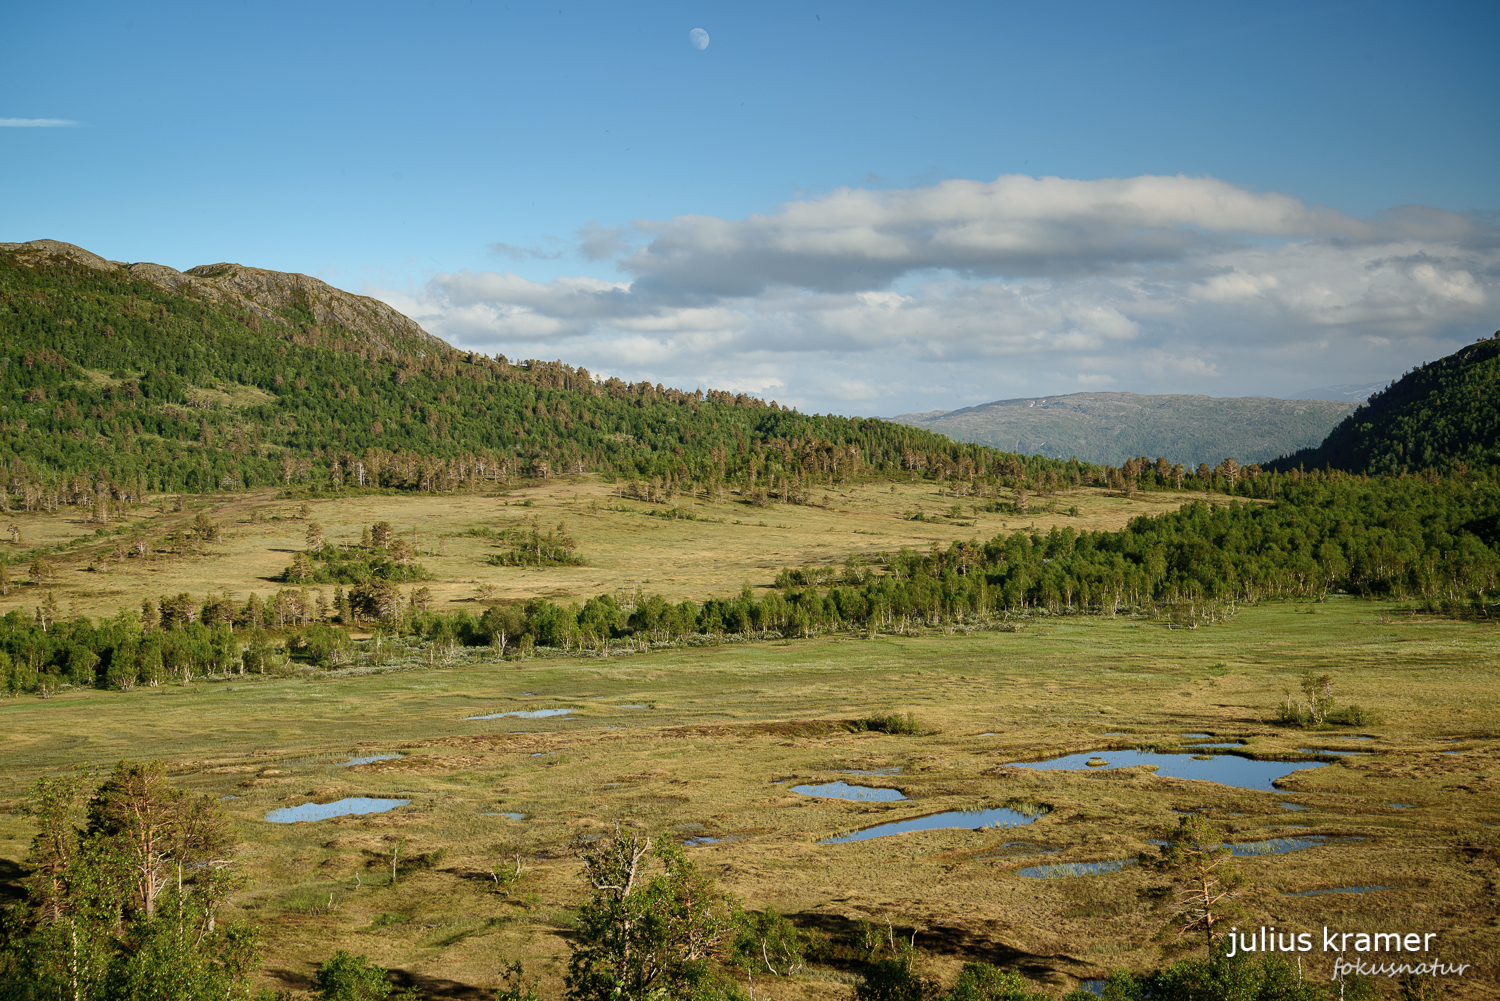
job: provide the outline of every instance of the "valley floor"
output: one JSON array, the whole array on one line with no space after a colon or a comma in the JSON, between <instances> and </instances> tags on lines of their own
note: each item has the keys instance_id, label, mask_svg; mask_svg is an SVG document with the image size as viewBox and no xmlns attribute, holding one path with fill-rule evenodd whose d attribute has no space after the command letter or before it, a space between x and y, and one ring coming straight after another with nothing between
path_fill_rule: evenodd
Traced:
<instances>
[{"instance_id":1,"label":"valley floor","mask_svg":"<svg viewBox=\"0 0 1500 1001\"><path fill-rule=\"evenodd\" d=\"M1243 606L1227 623L1186 631L1143 620L1072 617L1030 620L1015 632L821 639L689 648L622 657L495 662L480 650L435 669L316 679L241 678L128 692L79 691L0 702L0 875L15 876L33 833L19 800L37 776L83 764L99 772L121 757L165 759L179 784L223 798L243 845L239 863L249 882L228 909L262 927L267 942L266 982L304 989L317 963L342 947L397 969L433 997L489 997L503 961L521 958L549 997L560 996L572 910L585 895L570 841L620 827L687 842L689 857L753 910L774 906L805 928L852 935L861 920L916 936L935 973L949 980L965 958L1016 967L1054 993L1113 967L1156 964L1150 938L1160 920L1138 894L1154 881L1138 864L1096 875L1028 879L1024 867L1131 859L1154 851L1147 839L1182 811L1207 810L1240 842L1325 837L1299 851L1239 860L1254 883L1244 899L1254 924L1294 930L1434 932L1441 959L1478 965L1446 983L1461 997L1492 997L1500 970L1500 634L1493 625L1424 618L1381 603L1338 598L1320 604ZM1150 745L1175 748L1192 732L1243 743L1246 753L1326 764L1293 771L1272 793L1167 777L1139 768L1065 771L1013 768L1014 761ZM1308 668L1334 676L1334 698L1378 712L1379 723L1320 733L1276 726L1274 707ZM893 819L1009 803L1050 810L1019 829L938 830L825 846L827 837ZM358 796L409 799L392 812L286 825L263 820L271 809ZM817 962L793 981L756 978L756 992L778 998L847 998L853 968ZM795 794L792 785L838 781L898 789L906 802L850 802ZM844 722L874 712L910 712L923 730L915 736L849 731ZM641 533L659 530L641 514L593 513L585 497L545 496L547 520L571 504L570 522L639 518ZM403 858L425 855L435 863L390 885L389 856L399 837ZM808 532L851 531L860 524L854 507ZM1303 957L1311 976L1328 976L1333 957L1320 951ZM545 708L570 710L547 718L469 718ZM508 888L494 876L519 856L525 872ZM1370 751L1357 755L1308 755L1299 748ZM402 755L347 767L349 756ZM1292 896L1357 886L1386 890ZM662 531L688 531L695 523L663 522Z\"/></svg>"}]
</instances>

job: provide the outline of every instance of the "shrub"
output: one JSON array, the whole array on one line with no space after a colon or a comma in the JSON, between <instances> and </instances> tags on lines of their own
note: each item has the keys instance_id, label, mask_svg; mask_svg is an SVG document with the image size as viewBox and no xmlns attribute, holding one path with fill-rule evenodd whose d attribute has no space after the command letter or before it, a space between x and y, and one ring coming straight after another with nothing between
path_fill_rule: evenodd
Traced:
<instances>
[{"instance_id":1,"label":"shrub","mask_svg":"<svg viewBox=\"0 0 1500 1001\"><path fill-rule=\"evenodd\" d=\"M921 731L913 713L909 712L903 716L899 713L875 714L852 721L849 727L856 732L874 731L895 735L918 735Z\"/></svg>"}]
</instances>

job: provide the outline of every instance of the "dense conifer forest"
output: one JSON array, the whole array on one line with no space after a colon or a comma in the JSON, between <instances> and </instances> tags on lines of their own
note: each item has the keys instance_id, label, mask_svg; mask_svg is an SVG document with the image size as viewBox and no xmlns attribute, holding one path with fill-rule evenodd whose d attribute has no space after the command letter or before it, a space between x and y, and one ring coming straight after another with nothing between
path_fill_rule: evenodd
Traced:
<instances>
[{"instance_id":1,"label":"dense conifer forest","mask_svg":"<svg viewBox=\"0 0 1500 1001\"><path fill-rule=\"evenodd\" d=\"M1482 340L1451 355L1416 368L1336 426L1318 448L1300 451L1274 464L1277 468L1333 468L1373 474L1395 474L1432 469L1484 468L1500 462L1500 331L1493 338Z\"/></svg>"}]
</instances>

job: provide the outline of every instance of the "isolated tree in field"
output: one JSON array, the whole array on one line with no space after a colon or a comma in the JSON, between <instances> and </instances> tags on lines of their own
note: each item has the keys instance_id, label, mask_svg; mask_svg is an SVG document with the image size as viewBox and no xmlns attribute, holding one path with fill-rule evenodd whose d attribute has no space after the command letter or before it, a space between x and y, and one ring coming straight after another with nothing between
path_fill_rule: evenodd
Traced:
<instances>
[{"instance_id":1,"label":"isolated tree in field","mask_svg":"<svg viewBox=\"0 0 1500 1001\"><path fill-rule=\"evenodd\" d=\"M157 900L176 873L185 871L190 880L208 880L210 873L227 865L232 842L229 825L217 803L206 796L192 798L168 784L164 766L158 761L144 763L121 761L98 791L90 805L88 835L108 842L119 858L129 886L131 906L153 917Z\"/></svg>"},{"instance_id":2,"label":"isolated tree in field","mask_svg":"<svg viewBox=\"0 0 1500 1001\"><path fill-rule=\"evenodd\" d=\"M566 984L572 1001L645 1001L649 998L694 996L709 988L714 978L711 960L717 956L734 924L730 900L715 889L672 842L622 835L617 829L614 835L578 845L575 849L594 894L579 910Z\"/></svg>"},{"instance_id":3,"label":"isolated tree in field","mask_svg":"<svg viewBox=\"0 0 1500 1001\"><path fill-rule=\"evenodd\" d=\"M355 956L344 950L339 950L321 965L313 978L314 995L322 1001L384 1001L397 991L389 981L386 969L369 960L363 955ZM415 999L419 996L414 988L398 994L401 999Z\"/></svg>"},{"instance_id":4,"label":"isolated tree in field","mask_svg":"<svg viewBox=\"0 0 1500 1001\"><path fill-rule=\"evenodd\" d=\"M89 801L88 827L79 827L87 794L79 776L46 777L36 782L24 808L38 826L28 860L27 901L10 908L0 947L0 998L88 1001L147 998L157 1001L250 998L249 979L258 963L257 936L245 925L215 928L214 914L231 885L225 866L228 843L217 802L205 797L190 797L166 784L160 764L141 765L122 762ZM155 865L142 866L142 844ZM155 885L143 890L143 876Z\"/></svg>"},{"instance_id":5,"label":"isolated tree in field","mask_svg":"<svg viewBox=\"0 0 1500 1001\"><path fill-rule=\"evenodd\" d=\"M305 545L307 550L315 552L323 548L325 540L323 528L320 523L310 522L306 528L305 537Z\"/></svg>"},{"instance_id":6,"label":"isolated tree in field","mask_svg":"<svg viewBox=\"0 0 1500 1001\"><path fill-rule=\"evenodd\" d=\"M1163 841L1158 858L1147 863L1149 867L1170 877L1171 886L1164 889L1164 897L1170 900L1170 917L1161 930L1160 939L1180 942L1200 934L1211 952L1223 921L1240 911L1233 901L1247 881L1232 863L1232 847L1225 842L1221 831L1203 815L1194 813L1180 817L1176 826L1163 828L1157 836Z\"/></svg>"}]
</instances>

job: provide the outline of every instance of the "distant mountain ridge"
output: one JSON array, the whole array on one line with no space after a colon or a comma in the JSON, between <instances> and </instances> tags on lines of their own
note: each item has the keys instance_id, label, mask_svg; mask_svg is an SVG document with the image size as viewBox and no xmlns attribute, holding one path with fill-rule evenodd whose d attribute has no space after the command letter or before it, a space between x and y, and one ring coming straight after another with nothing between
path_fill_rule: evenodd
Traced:
<instances>
[{"instance_id":1,"label":"distant mountain ridge","mask_svg":"<svg viewBox=\"0 0 1500 1001\"><path fill-rule=\"evenodd\" d=\"M1500 464L1500 331L1492 338L1484 338L1446 357L1415 368L1336 425L1321 444L1299 450L1274 463L1278 469L1330 467L1356 473L1387 474L1433 470L1447 473L1462 465L1475 469Z\"/></svg>"},{"instance_id":2,"label":"distant mountain ridge","mask_svg":"<svg viewBox=\"0 0 1500 1001\"><path fill-rule=\"evenodd\" d=\"M1223 398L1182 394L1151 395L1111 392L1002 400L957 410L898 415L890 420L943 433L959 441L983 444L1007 450L1116 466L1138 456L1160 456L1192 466L1205 462L1212 466L1230 456L1242 464L1267 461L1319 443L1331 428L1360 405L1356 402L1320 400L1287 400L1265 397Z\"/></svg>"},{"instance_id":3,"label":"distant mountain ridge","mask_svg":"<svg viewBox=\"0 0 1500 1001\"><path fill-rule=\"evenodd\" d=\"M1286 398L1346 401L1360 403L1367 401L1370 397L1388 387L1389 383L1354 383L1318 387L1302 390Z\"/></svg>"},{"instance_id":4,"label":"distant mountain ridge","mask_svg":"<svg viewBox=\"0 0 1500 1001\"><path fill-rule=\"evenodd\" d=\"M197 266L182 272L160 264L110 261L80 247L60 241L44 239L22 243L0 243L0 252L11 253L18 262L35 266L65 267L70 265L145 281L167 292L230 309L238 309L261 321L286 326L285 310L305 311L319 325L339 327L359 336L382 354L398 354L408 351L452 350L445 342L424 330L419 324L379 300L346 292L309 276L224 263Z\"/></svg>"}]
</instances>

